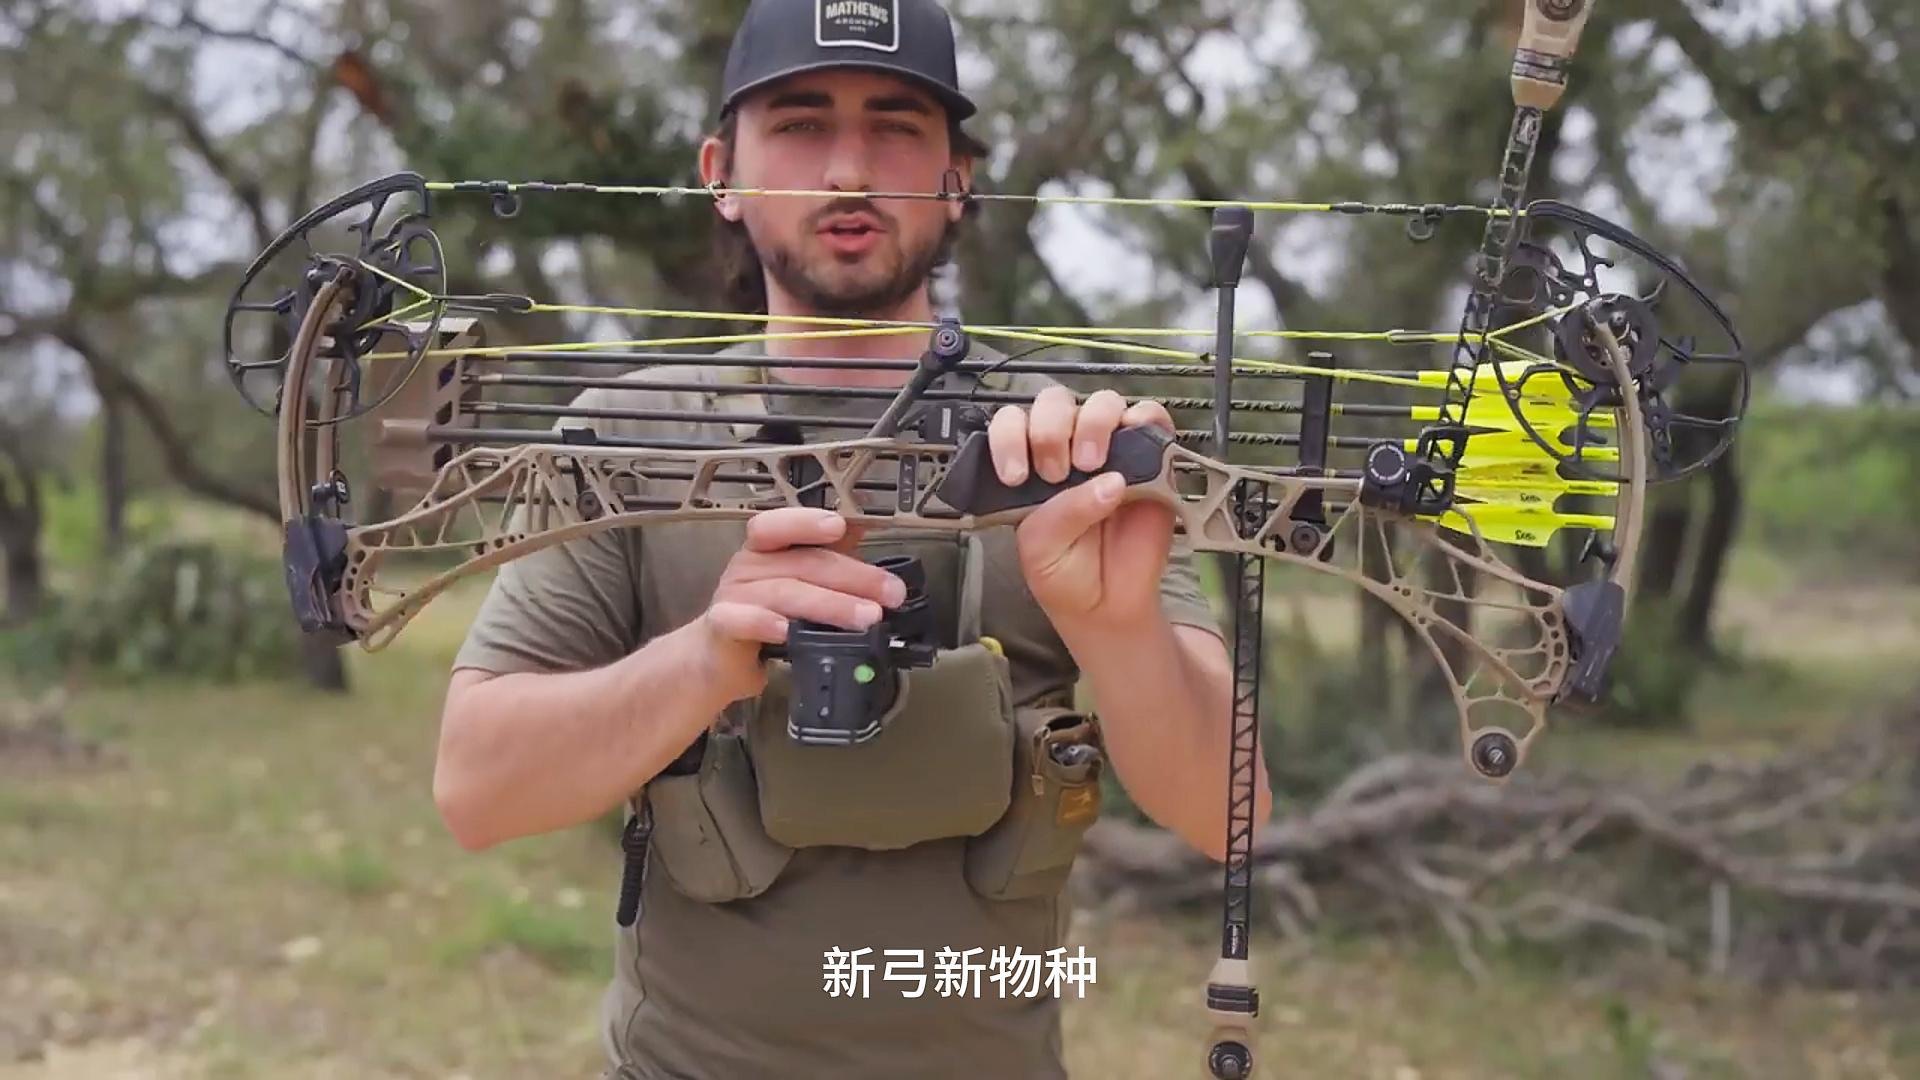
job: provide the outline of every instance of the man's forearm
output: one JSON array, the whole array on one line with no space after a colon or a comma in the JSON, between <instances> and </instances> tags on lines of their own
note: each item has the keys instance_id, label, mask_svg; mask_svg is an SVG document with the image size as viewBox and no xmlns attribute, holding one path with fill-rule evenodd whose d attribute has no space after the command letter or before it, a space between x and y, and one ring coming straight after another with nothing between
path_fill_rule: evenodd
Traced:
<instances>
[{"instance_id":1,"label":"man's forearm","mask_svg":"<svg viewBox=\"0 0 1920 1080\"><path fill-rule=\"evenodd\" d=\"M706 665L705 644L698 623L658 638L617 663L580 673L486 675L470 671L457 672L445 706L434 788L435 799L451 831L463 846L476 849L593 820L624 800L673 761L726 706L712 680L696 677Z\"/></svg>"},{"instance_id":2,"label":"man's forearm","mask_svg":"<svg viewBox=\"0 0 1920 1080\"><path fill-rule=\"evenodd\" d=\"M1157 616L1145 624L1116 629L1095 624L1056 626L1092 688L1109 757L1130 797L1145 814L1215 859L1225 859L1228 748L1231 735L1232 671L1218 640L1196 629L1180 629ZM1256 763L1255 822L1265 822L1272 811L1265 764Z\"/></svg>"}]
</instances>

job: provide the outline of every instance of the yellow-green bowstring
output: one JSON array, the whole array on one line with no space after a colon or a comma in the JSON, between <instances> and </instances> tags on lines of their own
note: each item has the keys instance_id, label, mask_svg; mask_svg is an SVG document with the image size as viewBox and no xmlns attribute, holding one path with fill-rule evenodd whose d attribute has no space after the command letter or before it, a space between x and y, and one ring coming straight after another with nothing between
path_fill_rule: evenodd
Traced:
<instances>
[{"instance_id":1,"label":"yellow-green bowstring","mask_svg":"<svg viewBox=\"0 0 1920 1080\"><path fill-rule=\"evenodd\" d=\"M482 357L535 352L552 353L728 345L909 335L931 331L936 324L820 316L773 316L762 313L725 312L604 305L534 303L515 312L519 314L569 314L694 321L778 323L826 328L821 330L643 338L618 341L580 341L456 350L461 354ZM1210 330L1156 327L986 326L962 326L967 332L983 339L1096 349L1119 354L1185 363L1211 363L1211 354L1112 340L1111 336L1172 338L1213 336ZM1458 332L1416 332L1397 329L1384 331L1249 330L1237 332L1236 338L1410 345L1450 343L1458 339ZM1341 381L1362 382L1418 389L1432 388L1444 371L1418 372L1403 376L1235 357L1232 364L1237 370L1328 377ZM1510 358L1557 367L1554 361L1506 340L1511 336L1564 313L1571 307L1552 310L1485 334L1482 340ZM412 293L417 300L398 311L369 322L363 329L396 321L444 299L364 262L360 265ZM405 359L413 353L369 353L367 360ZM424 356L452 355L440 350L429 350Z\"/></svg>"}]
</instances>

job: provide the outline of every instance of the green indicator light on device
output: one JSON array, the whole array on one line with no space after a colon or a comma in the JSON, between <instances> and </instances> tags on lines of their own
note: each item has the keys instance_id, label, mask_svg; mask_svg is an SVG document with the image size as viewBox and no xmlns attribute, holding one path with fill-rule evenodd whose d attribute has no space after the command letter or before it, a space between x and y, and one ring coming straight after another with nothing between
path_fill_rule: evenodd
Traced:
<instances>
[{"instance_id":1,"label":"green indicator light on device","mask_svg":"<svg viewBox=\"0 0 1920 1080\"><path fill-rule=\"evenodd\" d=\"M855 678L858 683L864 685L871 683L876 677L876 671L870 664L860 664L855 671Z\"/></svg>"}]
</instances>

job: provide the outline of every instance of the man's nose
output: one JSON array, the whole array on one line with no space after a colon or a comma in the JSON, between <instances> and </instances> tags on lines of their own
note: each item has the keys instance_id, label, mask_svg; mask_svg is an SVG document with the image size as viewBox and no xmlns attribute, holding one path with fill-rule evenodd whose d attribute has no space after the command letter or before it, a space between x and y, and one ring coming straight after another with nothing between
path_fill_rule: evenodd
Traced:
<instances>
[{"instance_id":1,"label":"man's nose","mask_svg":"<svg viewBox=\"0 0 1920 1080\"><path fill-rule=\"evenodd\" d=\"M842 129L833 141L828 157L825 181L828 190L841 191L871 191L870 149L865 134L855 126Z\"/></svg>"}]
</instances>

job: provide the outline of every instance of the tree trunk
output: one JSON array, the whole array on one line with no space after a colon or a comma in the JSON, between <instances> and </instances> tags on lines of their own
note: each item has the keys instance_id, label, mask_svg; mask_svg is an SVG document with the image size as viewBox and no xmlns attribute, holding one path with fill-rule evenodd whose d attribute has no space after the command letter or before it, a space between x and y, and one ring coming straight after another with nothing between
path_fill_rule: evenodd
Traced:
<instances>
[{"instance_id":1,"label":"tree trunk","mask_svg":"<svg viewBox=\"0 0 1920 1080\"><path fill-rule=\"evenodd\" d=\"M1671 487L1649 492L1647 521L1643 544L1637 591L1648 599L1665 599L1673 594L1679 581L1687 547L1692 515L1688 492Z\"/></svg>"},{"instance_id":2,"label":"tree trunk","mask_svg":"<svg viewBox=\"0 0 1920 1080\"><path fill-rule=\"evenodd\" d=\"M330 644L322 637L304 634L301 639L302 668L310 684L321 691L333 693L345 693L349 688L346 672L340 648Z\"/></svg>"},{"instance_id":3,"label":"tree trunk","mask_svg":"<svg viewBox=\"0 0 1920 1080\"><path fill-rule=\"evenodd\" d=\"M1699 556L1680 611L1681 640L1688 647L1703 656L1716 653L1712 633L1712 617L1744 502L1743 490L1734 455L1728 454L1719 459L1709 470L1711 501L1701 533Z\"/></svg>"},{"instance_id":4,"label":"tree trunk","mask_svg":"<svg viewBox=\"0 0 1920 1080\"><path fill-rule=\"evenodd\" d=\"M0 561L4 561L5 606L0 621L13 626L36 617L42 609L46 594L40 540L44 519L41 489L35 466L11 432L0 432L8 437L0 445L4 460L0 460Z\"/></svg>"},{"instance_id":5,"label":"tree trunk","mask_svg":"<svg viewBox=\"0 0 1920 1080\"><path fill-rule=\"evenodd\" d=\"M111 558L123 551L125 540L125 513L128 498L126 460L126 421L123 408L118 399L110 396L103 396L101 413L103 432L101 467L102 555Z\"/></svg>"},{"instance_id":6,"label":"tree trunk","mask_svg":"<svg viewBox=\"0 0 1920 1080\"><path fill-rule=\"evenodd\" d=\"M31 620L41 612L45 600L44 569L39 552L37 527L27 530L18 530L10 526L0 529L0 545L4 545L6 600L4 616L0 620L10 625L18 625Z\"/></svg>"}]
</instances>

